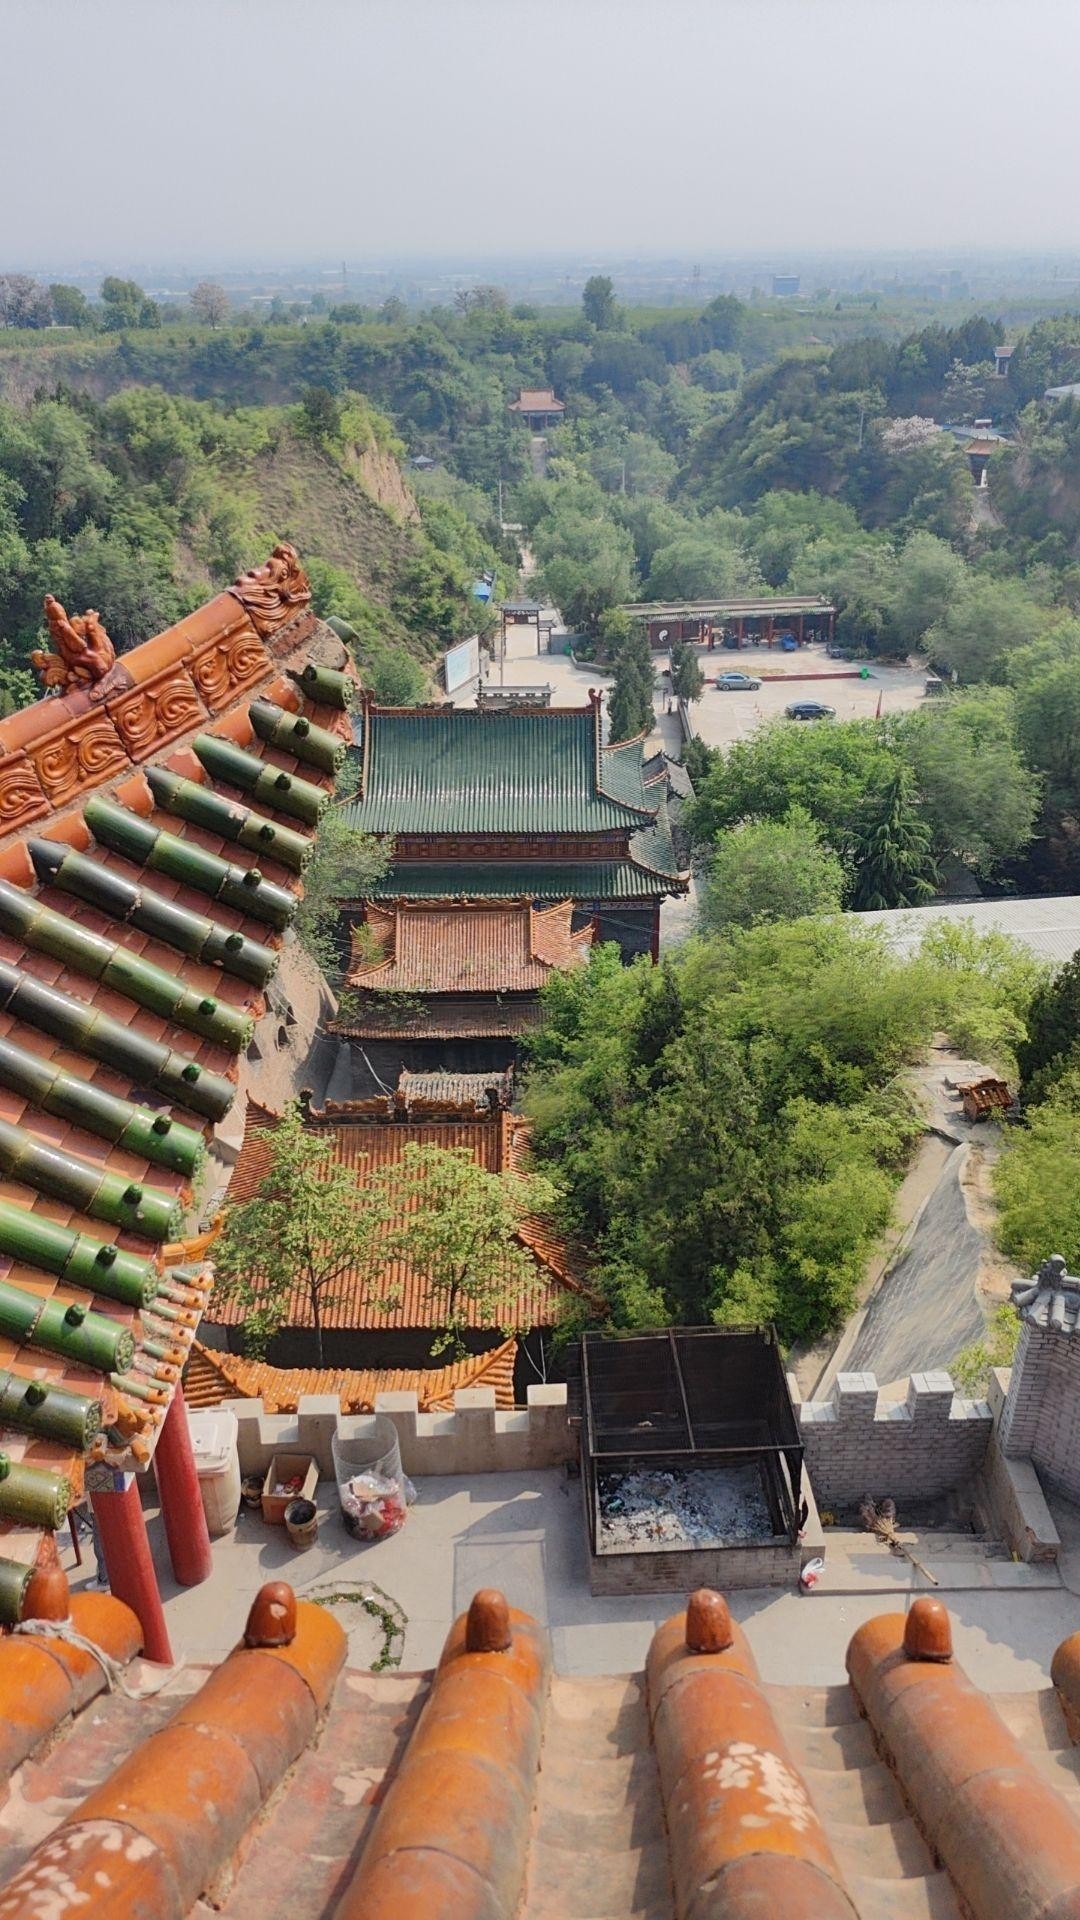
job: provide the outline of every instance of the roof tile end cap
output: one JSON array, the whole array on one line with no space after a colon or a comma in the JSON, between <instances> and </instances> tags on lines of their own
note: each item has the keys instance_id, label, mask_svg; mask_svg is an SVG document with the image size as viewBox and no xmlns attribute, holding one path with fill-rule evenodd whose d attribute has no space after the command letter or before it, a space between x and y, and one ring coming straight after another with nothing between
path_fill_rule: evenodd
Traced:
<instances>
[{"instance_id":1,"label":"roof tile end cap","mask_svg":"<svg viewBox=\"0 0 1080 1920\"><path fill-rule=\"evenodd\" d=\"M295 1639L297 1628L297 1605L295 1593L289 1584L283 1581L267 1582L257 1594L248 1615L244 1635L244 1645L249 1648L265 1648L290 1646Z\"/></svg>"},{"instance_id":2,"label":"roof tile end cap","mask_svg":"<svg viewBox=\"0 0 1080 1920\"><path fill-rule=\"evenodd\" d=\"M702 1672L729 1672L758 1684L760 1674L744 1632L732 1619L722 1596L704 1588L692 1596L687 1610L671 1617L655 1631L646 1660L647 1691L651 1715L655 1715L667 1692L687 1679ZM694 1647L689 1644L692 1634L695 1640L727 1641L725 1645ZM718 1601L727 1617L726 1624L719 1610L709 1603Z\"/></svg>"},{"instance_id":3,"label":"roof tile end cap","mask_svg":"<svg viewBox=\"0 0 1080 1920\"><path fill-rule=\"evenodd\" d=\"M551 1660L547 1634L531 1615L510 1607L496 1590L480 1590L469 1610L455 1621L446 1640L437 1671L441 1675L453 1666L478 1660L496 1663L503 1676L522 1691L536 1699L545 1691L550 1672ZM478 1646L470 1642L470 1630L475 1637L500 1638L500 1616L497 1601L506 1609L505 1623L508 1634L506 1644L499 1648Z\"/></svg>"},{"instance_id":4,"label":"roof tile end cap","mask_svg":"<svg viewBox=\"0 0 1080 1920\"><path fill-rule=\"evenodd\" d=\"M904 1651L909 1660L936 1663L951 1662L953 1652L950 1615L943 1602L931 1596L920 1596L913 1603L907 1617L904 1633Z\"/></svg>"},{"instance_id":5,"label":"roof tile end cap","mask_svg":"<svg viewBox=\"0 0 1080 1920\"><path fill-rule=\"evenodd\" d=\"M347 1636L340 1624L327 1608L315 1602L295 1602L295 1634L287 1644L261 1644L258 1650L265 1659L279 1661L288 1666L304 1680L315 1702L317 1712L321 1714L329 1704L338 1677L344 1664L348 1648Z\"/></svg>"}]
</instances>

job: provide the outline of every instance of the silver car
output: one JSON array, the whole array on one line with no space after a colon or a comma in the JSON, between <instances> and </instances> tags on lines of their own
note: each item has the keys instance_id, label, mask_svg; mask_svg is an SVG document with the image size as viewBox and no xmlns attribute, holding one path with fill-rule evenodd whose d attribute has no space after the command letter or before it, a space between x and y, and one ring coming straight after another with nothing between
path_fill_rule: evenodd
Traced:
<instances>
[{"instance_id":1,"label":"silver car","mask_svg":"<svg viewBox=\"0 0 1080 1920\"><path fill-rule=\"evenodd\" d=\"M761 685L761 680L738 671L731 671L720 674L717 678L715 683L718 690L725 691L747 691L758 690Z\"/></svg>"}]
</instances>

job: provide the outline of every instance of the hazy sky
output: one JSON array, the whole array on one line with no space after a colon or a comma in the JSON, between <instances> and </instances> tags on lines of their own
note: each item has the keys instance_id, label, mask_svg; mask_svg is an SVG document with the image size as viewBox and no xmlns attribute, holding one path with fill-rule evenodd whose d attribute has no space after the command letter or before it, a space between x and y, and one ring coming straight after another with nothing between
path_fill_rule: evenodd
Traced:
<instances>
[{"instance_id":1,"label":"hazy sky","mask_svg":"<svg viewBox=\"0 0 1080 1920\"><path fill-rule=\"evenodd\" d=\"M1076 111L1080 34L1077 0L0 0L3 100L0 115L0 266L86 261L268 262L426 252L724 252L778 248L1071 247L1080 243Z\"/></svg>"}]
</instances>

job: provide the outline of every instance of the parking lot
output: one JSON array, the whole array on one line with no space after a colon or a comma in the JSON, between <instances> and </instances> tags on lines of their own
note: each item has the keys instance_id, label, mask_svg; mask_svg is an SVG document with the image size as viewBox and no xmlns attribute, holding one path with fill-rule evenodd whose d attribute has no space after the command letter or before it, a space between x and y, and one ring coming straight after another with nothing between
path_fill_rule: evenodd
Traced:
<instances>
[{"instance_id":1,"label":"parking lot","mask_svg":"<svg viewBox=\"0 0 1080 1920\"><path fill-rule=\"evenodd\" d=\"M835 709L838 719L870 718L879 710L884 714L908 711L920 705L925 697L925 668L870 666L868 679L858 678L859 665L828 660L823 646L813 645L794 653L752 648L737 653L697 649L707 684L705 694L692 707L693 728L710 746L727 746L781 715L791 700L819 700ZM759 690L721 692L714 686L717 675L735 671L763 679ZM843 673L857 677L828 677Z\"/></svg>"}]
</instances>

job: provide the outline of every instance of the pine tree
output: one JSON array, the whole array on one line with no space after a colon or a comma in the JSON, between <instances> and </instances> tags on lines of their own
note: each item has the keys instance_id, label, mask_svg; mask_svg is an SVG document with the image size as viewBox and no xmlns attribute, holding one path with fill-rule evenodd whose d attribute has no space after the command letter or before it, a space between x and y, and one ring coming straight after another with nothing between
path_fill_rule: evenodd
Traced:
<instances>
[{"instance_id":1,"label":"pine tree","mask_svg":"<svg viewBox=\"0 0 1080 1920\"><path fill-rule=\"evenodd\" d=\"M860 911L898 908L918 904L932 896L936 874L931 852L932 831L918 814L911 771L901 765L877 795L869 801L866 822L856 835L854 850L855 878L851 906Z\"/></svg>"},{"instance_id":2,"label":"pine tree","mask_svg":"<svg viewBox=\"0 0 1080 1920\"><path fill-rule=\"evenodd\" d=\"M620 645L615 662L615 682L608 699L609 730L611 740L615 742L626 740L651 729L653 722L653 696L654 676L652 655L647 636L641 627L635 627Z\"/></svg>"}]
</instances>

